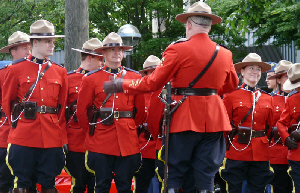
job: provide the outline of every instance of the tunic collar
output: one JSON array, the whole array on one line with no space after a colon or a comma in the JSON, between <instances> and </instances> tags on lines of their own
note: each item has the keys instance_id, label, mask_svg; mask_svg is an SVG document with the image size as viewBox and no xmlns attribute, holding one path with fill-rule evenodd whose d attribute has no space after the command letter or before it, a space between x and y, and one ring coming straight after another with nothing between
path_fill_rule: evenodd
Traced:
<instances>
[{"instance_id":1,"label":"tunic collar","mask_svg":"<svg viewBox=\"0 0 300 193\"><path fill-rule=\"evenodd\" d=\"M253 87L251 87L248 85L244 83L243 83L241 87L242 88L245 90L250 91L254 91L258 90L258 87L257 86Z\"/></svg>"}]
</instances>

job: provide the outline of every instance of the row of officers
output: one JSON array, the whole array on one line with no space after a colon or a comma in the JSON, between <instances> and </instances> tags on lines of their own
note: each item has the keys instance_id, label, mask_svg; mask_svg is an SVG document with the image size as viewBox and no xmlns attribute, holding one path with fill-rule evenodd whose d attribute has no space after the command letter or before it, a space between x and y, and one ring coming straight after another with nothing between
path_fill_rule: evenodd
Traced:
<instances>
[{"instance_id":1,"label":"row of officers","mask_svg":"<svg viewBox=\"0 0 300 193\"><path fill-rule=\"evenodd\" d=\"M123 51L133 48L123 44L121 37L113 32L107 35L103 41L93 38L84 43L81 49L72 49L81 53L81 64L78 69L67 73L66 68L46 59L53 54L55 39L65 36L56 35L53 24L45 20L39 20L30 25L30 35L17 31L8 38L8 46L1 48L0 52L10 53L14 61L0 70L1 112L0 145L0 192L8 192L12 185L14 193L23 193L36 192L36 183L41 184L41 193L55 193L55 178L64 168L72 177L71 192L85 192L108 193L113 178L119 193L131 192L132 177L136 177L136 192L146 192L157 166L163 164L163 134L160 124L165 105L161 102L165 97L164 85L171 80L173 112L170 123L167 186L161 188L171 193L188 192L214 192L214 178L218 171L225 185L224 191L232 193L242 193L243 181L247 181L249 192L264 193L267 185L271 183L273 192L300 192L300 157L298 145L300 140L299 122L300 108L299 98L300 82L300 65L283 60L279 62L273 72L268 72L268 83L276 79L275 91L269 94L256 87L262 73L269 71L276 64L263 62L260 56L254 53L248 54L241 62L233 64L231 51L213 42L208 35L212 25L219 24L223 20L213 13L208 5L201 1L193 4L186 12L175 16L178 21L186 24L186 39L175 42L168 46L161 59L151 55L144 63L144 70L138 72L121 66ZM238 88L238 77L239 72L243 83ZM158 167L158 177L163 179ZM156 157L162 161L155 164Z\"/></svg>"}]
</instances>

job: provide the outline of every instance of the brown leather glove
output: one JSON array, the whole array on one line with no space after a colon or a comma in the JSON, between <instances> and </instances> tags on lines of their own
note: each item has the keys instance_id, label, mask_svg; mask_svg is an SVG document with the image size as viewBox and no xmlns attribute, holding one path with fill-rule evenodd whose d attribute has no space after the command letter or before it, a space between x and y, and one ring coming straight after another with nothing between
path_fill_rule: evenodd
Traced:
<instances>
[{"instance_id":1,"label":"brown leather glove","mask_svg":"<svg viewBox=\"0 0 300 193\"><path fill-rule=\"evenodd\" d=\"M298 147L298 143L295 141L289 136L290 137L287 137L285 141L285 145L290 149L297 149Z\"/></svg>"},{"instance_id":2,"label":"brown leather glove","mask_svg":"<svg viewBox=\"0 0 300 193\"><path fill-rule=\"evenodd\" d=\"M300 141L300 130L297 130L293 131L290 135L290 137L296 140L296 141Z\"/></svg>"},{"instance_id":3,"label":"brown leather glove","mask_svg":"<svg viewBox=\"0 0 300 193\"><path fill-rule=\"evenodd\" d=\"M123 85L123 79L119 78L120 79L116 79L111 81L105 81L103 84L103 89L105 93L112 93L123 92L122 83Z\"/></svg>"}]
</instances>

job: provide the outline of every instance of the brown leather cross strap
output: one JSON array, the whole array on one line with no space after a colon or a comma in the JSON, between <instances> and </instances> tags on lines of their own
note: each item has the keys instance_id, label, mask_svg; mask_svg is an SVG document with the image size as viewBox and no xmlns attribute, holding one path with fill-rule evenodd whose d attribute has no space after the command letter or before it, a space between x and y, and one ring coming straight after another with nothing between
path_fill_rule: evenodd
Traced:
<instances>
[{"instance_id":1,"label":"brown leather cross strap","mask_svg":"<svg viewBox=\"0 0 300 193\"><path fill-rule=\"evenodd\" d=\"M43 105L41 106L37 106L37 112L39 112L41 114L47 113L50 114L58 114L58 108L51 107Z\"/></svg>"}]
</instances>

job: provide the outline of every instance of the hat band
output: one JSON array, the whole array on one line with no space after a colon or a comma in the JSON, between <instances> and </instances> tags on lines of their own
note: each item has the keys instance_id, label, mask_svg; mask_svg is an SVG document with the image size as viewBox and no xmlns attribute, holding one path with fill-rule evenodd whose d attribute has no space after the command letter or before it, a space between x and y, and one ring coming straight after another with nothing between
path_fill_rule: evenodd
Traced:
<instances>
[{"instance_id":1,"label":"hat band","mask_svg":"<svg viewBox=\"0 0 300 193\"><path fill-rule=\"evenodd\" d=\"M104 44L103 47L112 47L117 46L115 47L119 46L123 46L123 44L121 43L111 43L107 44Z\"/></svg>"},{"instance_id":2,"label":"hat band","mask_svg":"<svg viewBox=\"0 0 300 193\"><path fill-rule=\"evenodd\" d=\"M93 51L93 50L82 48L82 51L94 54L100 54Z\"/></svg>"},{"instance_id":3,"label":"hat band","mask_svg":"<svg viewBox=\"0 0 300 193\"><path fill-rule=\"evenodd\" d=\"M145 70L153 68L156 68L157 66L158 65L154 65L150 66L143 69Z\"/></svg>"},{"instance_id":4,"label":"hat band","mask_svg":"<svg viewBox=\"0 0 300 193\"><path fill-rule=\"evenodd\" d=\"M194 11L194 13L200 13L211 14L211 13L203 11ZM193 13L192 11L191 13Z\"/></svg>"},{"instance_id":5,"label":"hat band","mask_svg":"<svg viewBox=\"0 0 300 193\"><path fill-rule=\"evenodd\" d=\"M274 74L278 74L287 72L289 70L283 70L281 71L280 71Z\"/></svg>"},{"instance_id":6,"label":"hat band","mask_svg":"<svg viewBox=\"0 0 300 193\"><path fill-rule=\"evenodd\" d=\"M297 79L290 82L293 84L297 84L296 83L300 82L300 78Z\"/></svg>"},{"instance_id":7,"label":"hat band","mask_svg":"<svg viewBox=\"0 0 300 193\"><path fill-rule=\"evenodd\" d=\"M14 42L8 45L8 46L16 44L28 42L29 44L29 41L27 40L22 40L20 41Z\"/></svg>"},{"instance_id":8,"label":"hat band","mask_svg":"<svg viewBox=\"0 0 300 193\"><path fill-rule=\"evenodd\" d=\"M31 36L55 36L55 33L30 33Z\"/></svg>"}]
</instances>

